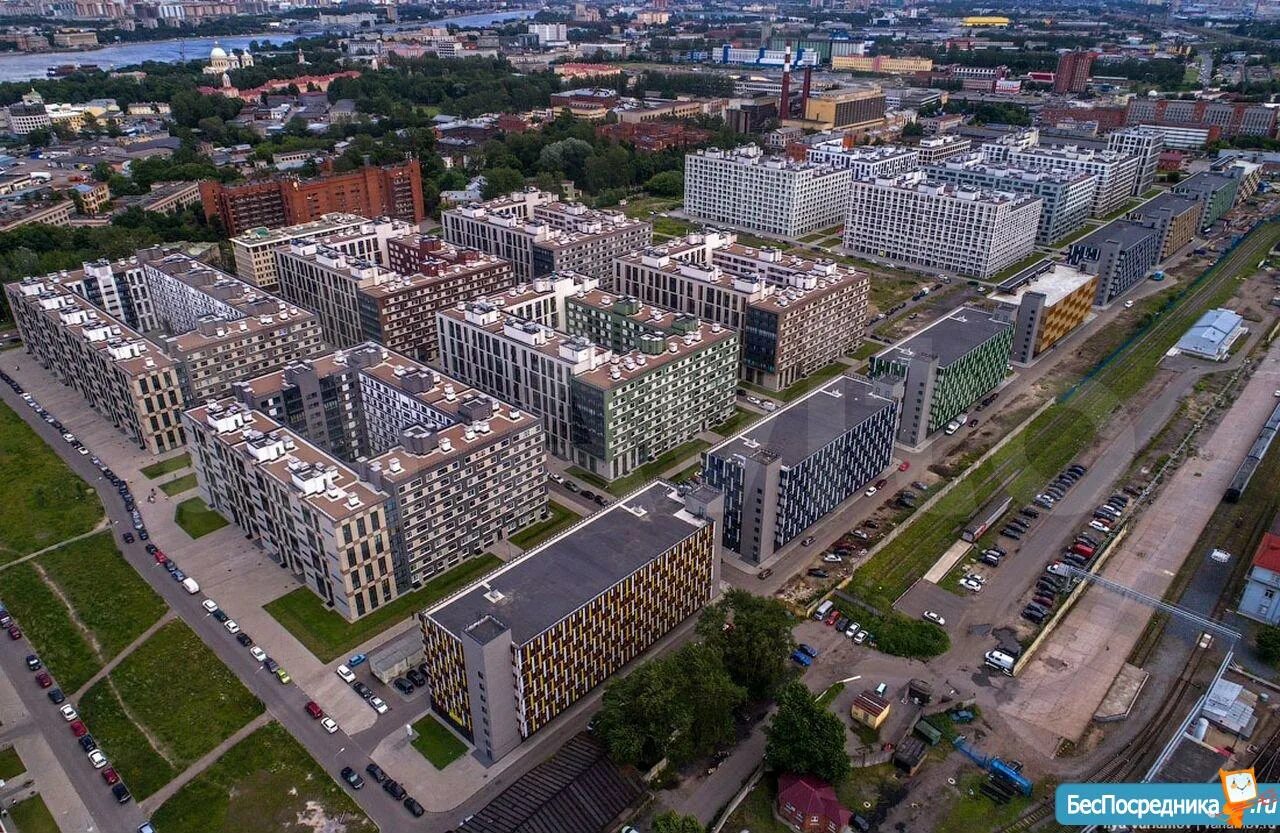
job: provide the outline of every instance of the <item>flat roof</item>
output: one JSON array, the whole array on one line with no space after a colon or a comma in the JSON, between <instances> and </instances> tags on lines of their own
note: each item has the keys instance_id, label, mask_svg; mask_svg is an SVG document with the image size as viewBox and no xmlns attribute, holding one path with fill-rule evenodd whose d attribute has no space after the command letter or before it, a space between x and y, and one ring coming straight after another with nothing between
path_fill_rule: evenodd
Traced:
<instances>
[{"instance_id":1,"label":"flat roof","mask_svg":"<svg viewBox=\"0 0 1280 833\"><path fill-rule=\"evenodd\" d=\"M1180 215L1189 210L1197 210L1198 204L1197 200L1170 192L1165 192L1146 202L1134 210L1130 216L1144 216L1161 209L1167 209L1175 215Z\"/></svg>"},{"instance_id":2,"label":"flat roof","mask_svg":"<svg viewBox=\"0 0 1280 833\"><path fill-rule=\"evenodd\" d=\"M877 358L888 360L908 361L915 355L937 355L941 366L947 366L1010 327L1010 323L997 320L995 313L967 306L961 306L937 321L878 354Z\"/></svg>"},{"instance_id":3,"label":"flat roof","mask_svg":"<svg viewBox=\"0 0 1280 833\"><path fill-rule=\"evenodd\" d=\"M266 245L301 237L327 233L346 227L359 225L371 221L358 214L335 212L323 215L315 220L300 224L272 229L257 227L249 229L241 234L231 238L231 243L251 246Z\"/></svg>"},{"instance_id":4,"label":"flat roof","mask_svg":"<svg viewBox=\"0 0 1280 833\"><path fill-rule=\"evenodd\" d=\"M990 297L994 300L1017 305L1027 293L1039 293L1046 296L1046 306L1053 306L1082 287L1096 280L1096 276L1087 273L1061 262L1046 261L1038 264L1000 285L997 292ZM1031 270L1038 270L1028 275ZM1049 268L1044 268L1046 262Z\"/></svg>"},{"instance_id":5,"label":"flat roof","mask_svg":"<svg viewBox=\"0 0 1280 833\"><path fill-rule=\"evenodd\" d=\"M660 480L619 501L425 613L428 617L457 637L489 617L509 629L514 643L524 644L701 529L708 522L688 513L674 487Z\"/></svg>"},{"instance_id":6,"label":"flat roof","mask_svg":"<svg viewBox=\"0 0 1280 833\"><path fill-rule=\"evenodd\" d=\"M1113 240L1118 242L1127 249L1135 245L1150 236L1157 236L1158 232L1150 227L1126 220L1114 220L1083 238L1071 244L1072 248L1083 246L1100 246Z\"/></svg>"},{"instance_id":7,"label":"flat roof","mask_svg":"<svg viewBox=\"0 0 1280 833\"><path fill-rule=\"evenodd\" d=\"M878 396L868 381L855 377L841 376L753 425L708 453L722 457L734 454L750 457L762 453L778 455L785 465L794 465L885 408L894 406L893 400Z\"/></svg>"}]
</instances>

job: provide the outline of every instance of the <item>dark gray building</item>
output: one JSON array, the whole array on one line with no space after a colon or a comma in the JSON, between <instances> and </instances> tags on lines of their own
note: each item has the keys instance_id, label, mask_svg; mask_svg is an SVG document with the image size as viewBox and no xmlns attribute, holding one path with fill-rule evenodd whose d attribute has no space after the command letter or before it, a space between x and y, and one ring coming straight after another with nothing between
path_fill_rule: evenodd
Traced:
<instances>
[{"instance_id":1,"label":"dark gray building","mask_svg":"<svg viewBox=\"0 0 1280 833\"><path fill-rule=\"evenodd\" d=\"M1067 254L1067 263L1099 277L1094 304L1100 306L1106 305L1143 280L1160 259L1162 236L1158 228L1126 220L1115 220L1071 245Z\"/></svg>"},{"instance_id":2,"label":"dark gray building","mask_svg":"<svg viewBox=\"0 0 1280 833\"><path fill-rule=\"evenodd\" d=\"M765 419L705 455L704 470L707 483L725 494L723 545L757 564L799 535L881 474L891 463L900 407L892 384L874 384L864 379L844 376L837 379Z\"/></svg>"}]
</instances>

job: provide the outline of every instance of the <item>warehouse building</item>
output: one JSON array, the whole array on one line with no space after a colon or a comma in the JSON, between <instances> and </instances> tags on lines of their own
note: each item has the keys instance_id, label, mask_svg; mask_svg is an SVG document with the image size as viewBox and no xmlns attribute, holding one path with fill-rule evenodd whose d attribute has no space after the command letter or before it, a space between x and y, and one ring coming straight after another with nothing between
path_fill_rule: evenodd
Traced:
<instances>
[{"instance_id":1,"label":"warehouse building","mask_svg":"<svg viewBox=\"0 0 1280 833\"><path fill-rule=\"evenodd\" d=\"M1179 352L1215 361L1223 361L1229 358L1231 349L1237 340L1247 332L1243 319L1239 314L1227 309L1214 309L1206 312L1177 343L1176 347Z\"/></svg>"},{"instance_id":2,"label":"warehouse building","mask_svg":"<svg viewBox=\"0 0 1280 833\"><path fill-rule=\"evenodd\" d=\"M1074 331L1087 320L1096 295L1098 277L1073 267L1046 259L1029 267L1002 283L991 297L993 301L1016 307L1011 353L1011 362L1025 366Z\"/></svg>"}]
</instances>

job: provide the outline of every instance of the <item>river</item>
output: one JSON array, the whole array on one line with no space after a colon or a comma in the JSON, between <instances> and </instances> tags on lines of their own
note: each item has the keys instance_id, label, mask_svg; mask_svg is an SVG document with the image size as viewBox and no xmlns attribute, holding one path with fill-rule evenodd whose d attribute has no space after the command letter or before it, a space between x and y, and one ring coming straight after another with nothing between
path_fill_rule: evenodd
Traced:
<instances>
[{"instance_id":1,"label":"river","mask_svg":"<svg viewBox=\"0 0 1280 833\"><path fill-rule=\"evenodd\" d=\"M46 78L48 68L66 64L94 64L105 70L140 64L146 61L175 62L206 59L215 42L225 49L245 49L251 41L270 42L278 46L291 42L297 35L291 32L269 32L254 35L188 38L120 44L86 50L42 53L0 53L0 81L20 81ZM462 27L483 27L510 20L531 17L534 11L515 11L466 15L419 23L413 22L401 24L405 28L451 24Z\"/></svg>"}]
</instances>

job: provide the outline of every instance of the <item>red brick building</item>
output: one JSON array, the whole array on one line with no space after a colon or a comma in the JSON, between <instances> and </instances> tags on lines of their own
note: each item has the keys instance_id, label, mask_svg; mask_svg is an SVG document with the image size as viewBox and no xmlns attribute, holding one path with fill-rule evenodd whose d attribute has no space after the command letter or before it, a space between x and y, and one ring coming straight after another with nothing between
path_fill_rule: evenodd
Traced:
<instances>
[{"instance_id":1,"label":"red brick building","mask_svg":"<svg viewBox=\"0 0 1280 833\"><path fill-rule=\"evenodd\" d=\"M226 234L234 236L256 227L272 228L308 222L328 213L339 212L356 214L368 217L389 216L417 223L425 217L420 169L416 160L411 159L403 164L381 167L369 166L344 174L327 174L311 179L284 177L263 182L229 186L209 180L199 183L204 212L208 219L221 218Z\"/></svg>"},{"instance_id":2,"label":"red brick building","mask_svg":"<svg viewBox=\"0 0 1280 833\"><path fill-rule=\"evenodd\" d=\"M779 777L778 794L776 813L792 828L803 833L841 833L848 828L852 813L841 806L833 787L816 777L785 774Z\"/></svg>"},{"instance_id":3,"label":"red brick building","mask_svg":"<svg viewBox=\"0 0 1280 833\"><path fill-rule=\"evenodd\" d=\"M656 152L672 148L679 148L706 143L712 136L711 131L688 126L682 123L658 121L648 122L604 124L596 127L595 131L597 136L610 138L616 141L632 143L638 152Z\"/></svg>"},{"instance_id":4,"label":"red brick building","mask_svg":"<svg viewBox=\"0 0 1280 833\"><path fill-rule=\"evenodd\" d=\"M1065 52L1060 56L1054 78L1053 91L1058 94L1071 93L1080 93L1085 91L1095 57L1095 53L1085 50Z\"/></svg>"}]
</instances>

